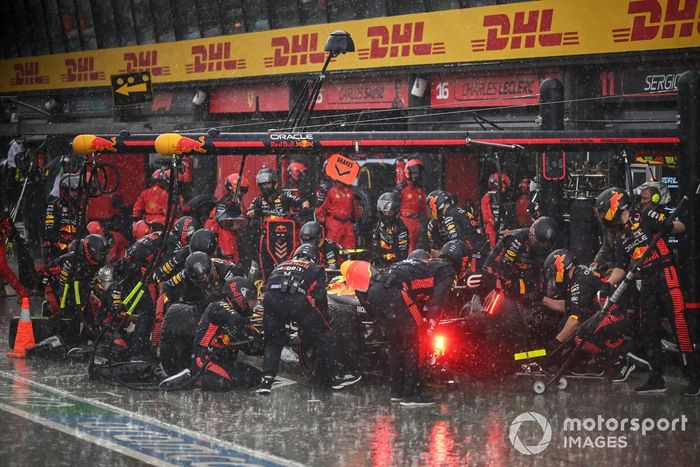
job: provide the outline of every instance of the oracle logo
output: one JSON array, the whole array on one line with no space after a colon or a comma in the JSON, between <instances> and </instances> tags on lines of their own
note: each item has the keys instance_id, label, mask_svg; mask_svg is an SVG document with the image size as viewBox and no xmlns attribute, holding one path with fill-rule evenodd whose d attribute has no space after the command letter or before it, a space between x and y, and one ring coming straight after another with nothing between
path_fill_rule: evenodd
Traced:
<instances>
[{"instance_id":1,"label":"oracle logo","mask_svg":"<svg viewBox=\"0 0 700 467\"><path fill-rule=\"evenodd\" d=\"M313 140L313 134L309 133L305 134L299 133L270 133L270 139L275 141L280 140L284 141L287 140L293 140L297 141L306 140Z\"/></svg>"}]
</instances>

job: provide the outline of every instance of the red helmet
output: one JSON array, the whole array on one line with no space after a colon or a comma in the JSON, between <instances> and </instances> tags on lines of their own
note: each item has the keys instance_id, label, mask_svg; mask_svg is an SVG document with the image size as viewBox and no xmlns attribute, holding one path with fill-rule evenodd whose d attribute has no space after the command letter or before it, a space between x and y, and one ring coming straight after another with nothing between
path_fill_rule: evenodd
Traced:
<instances>
[{"instance_id":1,"label":"red helmet","mask_svg":"<svg viewBox=\"0 0 700 467\"><path fill-rule=\"evenodd\" d=\"M498 190L499 186L499 180L498 173L492 173L489 177L488 181L488 185L490 190ZM508 175L504 173L501 173L501 191L504 191L510 187L511 181Z\"/></svg>"},{"instance_id":2,"label":"red helmet","mask_svg":"<svg viewBox=\"0 0 700 467\"><path fill-rule=\"evenodd\" d=\"M92 221L87 224L87 230L89 234L95 234L99 235L104 236L104 229L101 223L97 221Z\"/></svg>"},{"instance_id":3,"label":"red helmet","mask_svg":"<svg viewBox=\"0 0 700 467\"><path fill-rule=\"evenodd\" d=\"M151 178L152 178L153 182L161 184L168 184L170 179L171 171L168 169L161 168L154 171Z\"/></svg>"},{"instance_id":4,"label":"red helmet","mask_svg":"<svg viewBox=\"0 0 700 467\"><path fill-rule=\"evenodd\" d=\"M289 175L293 180L298 181L300 177L308 173L309 169L306 165L300 162L296 161L289 164L287 171Z\"/></svg>"},{"instance_id":5,"label":"red helmet","mask_svg":"<svg viewBox=\"0 0 700 467\"><path fill-rule=\"evenodd\" d=\"M153 231L148 224L144 220L140 220L133 223L132 226L132 235L135 241L151 233Z\"/></svg>"},{"instance_id":6,"label":"red helmet","mask_svg":"<svg viewBox=\"0 0 700 467\"><path fill-rule=\"evenodd\" d=\"M411 159L404 165L404 173L406 180L411 180L411 174L418 174L419 178L422 177L424 170L425 170L424 165L421 160L417 159Z\"/></svg>"},{"instance_id":7,"label":"red helmet","mask_svg":"<svg viewBox=\"0 0 700 467\"><path fill-rule=\"evenodd\" d=\"M237 183L239 182L239 174L235 173L228 176L225 181L225 186L227 190L231 192L235 192ZM249 183L247 178L244 176L240 178L241 184L240 182L239 192L244 194L248 192L249 187Z\"/></svg>"}]
</instances>

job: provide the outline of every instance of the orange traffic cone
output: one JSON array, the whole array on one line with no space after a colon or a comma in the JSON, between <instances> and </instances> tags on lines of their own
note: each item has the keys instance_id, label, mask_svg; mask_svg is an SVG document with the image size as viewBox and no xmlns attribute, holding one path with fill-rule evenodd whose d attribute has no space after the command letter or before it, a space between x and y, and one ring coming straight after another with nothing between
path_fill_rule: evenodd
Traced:
<instances>
[{"instance_id":1,"label":"orange traffic cone","mask_svg":"<svg viewBox=\"0 0 700 467\"><path fill-rule=\"evenodd\" d=\"M7 353L7 357L20 358L26 358L26 351L36 345L35 343L33 329L30 313L29 298L23 296L20 311L20 316L13 350Z\"/></svg>"}]
</instances>

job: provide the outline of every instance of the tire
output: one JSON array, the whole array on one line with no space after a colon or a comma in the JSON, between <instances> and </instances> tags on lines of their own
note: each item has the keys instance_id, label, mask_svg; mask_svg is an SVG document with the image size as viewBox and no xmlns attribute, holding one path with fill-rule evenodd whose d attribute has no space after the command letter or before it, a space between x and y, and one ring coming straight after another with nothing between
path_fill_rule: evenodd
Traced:
<instances>
[{"instance_id":1,"label":"tire","mask_svg":"<svg viewBox=\"0 0 700 467\"><path fill-rule=\"evenodd\" d=\"M360 321L352 306L329 302L330 323L332 328L336 344L336 354L342 368L349 371L357 371L358 363L362 350L362 335ZM299 329L299 341L295 349L299 357L302 373L308 376L313 375L315 357L313 344L308 340L304 338L303 331Z\"/></svg>"},{"instance_id":2,"label":"tire","mask_svg":"<svg viewBox=\"0 0 700 467\"><path fill-rule=\"evenodd\" d=\"M349 370L357 370L358 364L362 351L363 339L362 330L359 318L351 306L329 303L329 312L331 316L330 321L336 341L336 349L339 361L343 367Z\"/></svg>"},{"instance_id":3,"label":"tire","mask_svg":"<svg viewBox=\"0 0 700 467\"><path fill-rule=\"evenodd\" d=\"M180 303L175 303L168 308L163 322L161 334L161 339L159 347L160 356L165 372L170 376L190 367L191 363L192 347L200 315L194 306Z\"/></svg>"},{"instance_id":4,"label":"tire","mask_svg":"<svg viewBox=\"0 0 700 467\"><path fill-rule=\"evenodd\" d=\"M374 220L374 216L375 202L373 202L371 195L365 190L358 187L354 187L355 198L362 207L362 216L359 220L360 225L364 228L372 227Z\"/></svg>"}]
</instances>

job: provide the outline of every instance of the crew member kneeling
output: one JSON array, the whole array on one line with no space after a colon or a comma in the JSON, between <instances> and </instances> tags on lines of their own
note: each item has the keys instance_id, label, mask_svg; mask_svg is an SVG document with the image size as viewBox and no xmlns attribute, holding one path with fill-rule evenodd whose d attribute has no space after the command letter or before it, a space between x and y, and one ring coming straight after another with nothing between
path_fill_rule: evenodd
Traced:
<instances>
[{"instance_id":1,"label":"crew member kneeling","mask_svg":"<svg viewBox=\"0 0 700 467\"><path fill-rule=\"evenodd\" d=\"M254 355L257 349L262 349L262 336L250 324L249 318L256 303L257 294L254 285L249 279L242 277L235 277L228 281L223 289L225 299L212 303L206 308L198 325L195 337L195 347L193 353L192 372L199 375L194 384L202 389L224 391L239 387L255 387L261 379L262 373L256 368L237 360L238 350Z\"/></svg>"}]
</instances>

